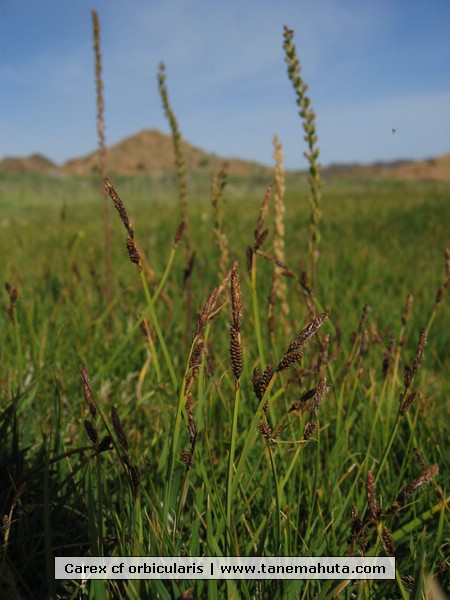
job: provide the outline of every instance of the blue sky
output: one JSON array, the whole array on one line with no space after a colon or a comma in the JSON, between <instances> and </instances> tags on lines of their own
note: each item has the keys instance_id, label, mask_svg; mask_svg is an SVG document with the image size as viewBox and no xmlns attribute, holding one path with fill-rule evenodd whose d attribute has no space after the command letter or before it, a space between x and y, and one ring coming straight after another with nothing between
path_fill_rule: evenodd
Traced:
<instances>
[{"instance_id":1,"label":"blue sky","mask_svg":"<svg viewBox=\"0 0 450 600\"><path fill-rule=\"evenodd\" d=\"M237 156L272 165L272 137L277 132L284 148L287 168L305 168L303 133L282 51L282 33L284 24L295 30L295 41L317 120L322 163L424 158L450 152L450 0L149 0L0 0L0 157L27 155L38 151L56 162L88 153L96 148L94 75L90 9L95 8L100 16L105 90L106 144L112 144L146 127L168 132L157 88L157 65L162 59L166 64L170 99L184 138L198 147L225 156Z\"/></svg>"}]
</instances>

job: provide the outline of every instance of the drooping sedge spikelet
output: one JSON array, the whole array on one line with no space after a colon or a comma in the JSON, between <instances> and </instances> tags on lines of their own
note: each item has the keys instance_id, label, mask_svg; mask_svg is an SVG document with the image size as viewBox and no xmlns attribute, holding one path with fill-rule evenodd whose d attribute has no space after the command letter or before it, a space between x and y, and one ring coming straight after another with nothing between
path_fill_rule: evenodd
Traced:
<instances>
[{"instance_id":1,"label":"drooping sedge spikelet","mask_svg":"<svg viewBox=\"0 0 450 600\"><path fill-rule=\"evenodd\" d=\"M309 420L311 421L316 418L317 414L319 408L324 394L327 390L326 382L326 378L322 377L317 387L311 404L310 411Z\"/></svg>"},{"instance_id":2,"label":"drooping sedge spikelet","mask_svg":"<svg viewBox=\"0 0 450 600\"><path fill-rule=\"evenodd\" d=\"M112 439L110 435L106 435L101 441L98 446L98 451L99 455L101 453L112 449Z\"/></svg>"},{"instance_id":3,"label":"drooping sedge spikelet","mask_svg":"<svg viewBox=\"0 0 450 600\"><path fill-rule=\"evenodd\" d=\"M278 365L276 370L279 372L283 371L302 359L304 355L304 348L299 351L293 351L285 354L280 361Z\"/></svg>"},{"instance_id":4,"label":"drooping sedge spikelet","mask_svg":"<svg viewBox=\"0 0 450 600\"><path fill-rule=\"evenodd\" d=\"M183 220L179 225L176 231L174 238L174 247L176 247L182 238L183 236L186 225L186 221Z\"/></svg>"},{"instance_id":5,"label":"drooping sedge spikelet","mask_svg":"<svg viewBox=\"0 0 450 600\"><path fill-rule=\"evenodd\" d=\"M413 364L412 372L414 377L422 361L427 340L427 333L425 329L420 330L418 345L416 353Z\"/></svg>"},{"instance_id":6,"label":"drooping sedge spikelet","mask_svg":"<svg viewBox=\"0 0 450 600\"><path fill-rule=\"evenodd\" d=\"M394 540L391 532L389 528L384 524L382 534L382 541L383 547L387 556L394 556L396 548Z\"/></svg>"},{"instance_id":7,"label":"drooping sedge spikelet","mask_svg":"<svg viewBox=\"0 0 450 600\"><path fill-rule=\"evenodd\" d=\"M285 26L283 47L285 52L285 60L288 66L288 76L291 81L297 97L297 103L305 134L304 138L309 149L304 154L309 163L309 182L311 193L309 200L311 206L310 225L311 238L309 248L311 262L312 284L314 290L316 286L316 267L319 256L318 246L320 242L319 223L321 216L320 210L322 181L320 176L319 149L317 144L318 138L316 131L316 118L314 110L310 106L311 102L307 94L308 87L302 79L300 62L297 56L296 48L293 42L294 32Z\"/></svg>"},{"instance_id":8,"label":"drooping sedge spikelet","mask_svg":"<svg viewBox=\"0 0 450 600\"><path fill-rule=\"evenodd\" d=\"M121 219L127 231L128 235L126 243L127 250L131 261L140 267L140 255L135 243L134 236L134 230L129 219L127 212L123 204L114 187L107 177L105 180L105 187L118 212Z\"/></svg>"},{"instance_id":9,"label":"drooping sedge spikelet","mask_svg":"<svg viewBox=\"0 0 450 600\"><path fill-rule=\"evenodd\" d=\"M239 331L241 326L243 315L243 308L239 276L237 272L237 266L238 265L234 264L231 271L231 298L232 310L233 324L235 328Z\"/></svg>"},{"instance_id":10,"label":"drooping sedge spikelet","mask_svg":"<svg viewBox=\"0 0 450 600\"><path fill-rule=\"evenodd\" d=\"M315 421L308 421L303 433L303 440L308 440L315 432L318 426L318 424L317 420L313 420Z\"/></svg>"},{"instance_id":11,"label":"drooping sedge spikelet","mask_svg":"<svg viewBox=\"0 0 450 600\"><path fill-rule=\"evenodd\" d=\"M80 369L81 371L81 376L83 395L88 406L91 414L94 419L97 411L95 402L92 394L89 374L86 365L81 365Z\"/></svg>"},{"instance_id":12,"label":"drooping sedge spikelet","mask_svg":"<svg viewBox=\"0 0 450 600\"><path fill-rule=\"evenodd\" d=\"M433 480L437 474L439 470L439 464L434 464L424 469L423 470L418 477L413 480L399 495L399 497L408 498L415 492L426 484Z\"/></svg>"},{"instance_id":13,"label":"drooping sedge spikelet","mask_svg":"<svg viewBox=\"0 0 450 600\"><path fill-rule=\"evenodd\" d=\"M263 420L259 422L258 427L258 428L260 432L266 440L266 441L270 441L271 437L272 431L268 423L267 422Z\"/></svg>"},{"instance_id":14,"label":"drooping sedge spikelet","mask_svg":"<svg viewBox=\"0 0 450 600\"><path fill-rule=\"evenodd\" d=\"M401 319L402 321L403 326L407 323L411 309L413 303L414 297L412 294L408 294L407 298L402 315Z\"/></svg>"},{"instance_id":15,"label":"drooping sedge spikelet","mask_svg":"<svg viewBox=\"0 0 450 600\"><path fill-rule=\"evenodd\" d=\"M327 310L312 320L312 322L300 332L298 336L292 341L288 348L287 353L292 352L305 345L310 339L317 331L329 315L329 311Z\"/></svg>"},{"instance_id":16,"label":"drooping sedge spikelet","mask_svg":"<svg viewBox=\"0 0 450 600\"><path fill-rule=\"evenodd\" d=\"M412 392L408 394L403 402L400 412L402 416L406 414L409 410L413 404L417 396L417 392Z\"/></svg>"},{"instance_id":17,"label":"drooping sedge spikelet","mask_svg":"<svg viewBox=\"0 0 450 600\"><path fill-rule=\"evenodd\" d=\"M254 390L258 400L262 399L267 388L272 378L273 374L273 368L272 363L268 362L265 370L262 376L259 367L255 367L253 374L253 384Z\"/></svg>"},{"instance_id":18,"label":"drooping sedge spikelet","mask_svg":"<svg viewBox=\"0 0 450 600\"><path fill-rule=\"evenodd\" d=\"M117 436L119 442L124 449L128 452L128 443L126 435L121 422L116 408L113 405L111 408L111 417L114 429Z\"/></svg>"},{"instance_id":19,"label":"drooping sedge spikelet","mask_svg":"<svg viewBox=\"0 0 450 600\"><path fill-rule=\"evenodd\" d=\"M92 423L89 419L85 419L84 422L84 426L87 434L91 442L95 445L97 444L98 438L98 433L97 429Z\"/></svg>"}]
</instances>

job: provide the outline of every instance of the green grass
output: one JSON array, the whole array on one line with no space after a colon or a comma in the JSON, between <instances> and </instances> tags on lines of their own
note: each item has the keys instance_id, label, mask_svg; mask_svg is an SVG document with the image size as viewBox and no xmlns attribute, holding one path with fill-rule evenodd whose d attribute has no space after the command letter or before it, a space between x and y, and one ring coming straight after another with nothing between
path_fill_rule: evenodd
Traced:
<instances>
[{"instance_id":1,"label":"green grass","mask_svg":"<svg viewBox=\"0 0 450 600\"><path fill-rule=\"evenodd\" d=\"M448 307L444 298L434 315L436 293L444 278L445 217L450 196L446 186L430 183L332 181L322 189L317 305L330 310L330 316L307 346L303 361L280 373L269 392L268 420L274 431L281 422L285 427L274 444L268 444L258 430L262 406L253 392L252 373L259 360L257 337L261 339L263 358L277 365L291 341L278 317L273 336L267 328L267 297L270 293L273 264L256 256L256 301L261 319L257 324L244 251L251 245L260 204L269 181L231 180L225 191L224 221L232 260L237 260L245 310L242 326L244 369L240 383L238 413L233 415L235 388L229 353L230 304L228 287L221 298L227 304L205 327L206 351L191 390L198 438L189 473L181 459L181 451L190 445L182 387L191 351L191 338L185 336L184 256L181 241L163 289L153 305L170 360L158 340L141 279L127 256L123 224L112 214L112 306L106 307L103 295L103 249L101 197L97 180L0 176L0 250L3 278L19 291L12 324L5 310L0 315L0 406L2 514L13 517L1 553L3 587L11 598L80 598L77 582L54 582L53 555L144 555L343 556L347 552L354 504L363 520L367 512L366 481L368 470L376 477L376 501L385 511L422 470L412 448L418 447L427 465L439 464L439 474L390 516L383 513L377 528L389 527L395 542L398 578L395 582L352 582L340 593L342 598L423 598L425 576L436 575L444 589L450 585L448 566L450 532L448 506L448 391ZM152 297L165 270L180 219L175 181L154 181L143 178L111 178L132 220L138 245L157 277L153 283L144 269ZM198 598L332 598L339 581L232 582L228 581L97 582L84 590L89 598L177 598L191 586ZM191 235L196 258L192 279L194 322L212 288L220 284L210 201L210 181L203 177L189 180ZM286 205L286 265L298 276L309 267L309 224L308 189L303 177L288 175ZM318 429L306 443L301 443L309 412L287 412L303 392L316 386L323 375L332 386L320 404ZM419 394L408 415L398 417L404 366L413 364L420 329L427 328L433 314L425 356L410 388ZM311 320L300 283L287 278L291 326L295 336ZM138 468L142 477L137 496L110 416L114 404L129 442L129 462ZM97 454L82 424L88 417L97 429L100 440L111 434L113 449ZM93 419L83 397L79 367L86 363L98 412ZM318 374L312 370L326 334L332 335L329 365ZM381 364L392 333L400 353L384 379ZM366 555L383 555L384 550L375 527L368 530ZM144 312L151 329L154 352L136 322ZM403 330L401 317L408 293L415 295L410 317ZM270 213L265 225L271 230L262 250L271 251L273 225ZM367 322L357 333L363 305L370 304ZM233 431L234 469L229 470L229 452ZM22 481L26 484L11 512L13 498ZM9 308L8 293L3 292L2 306Z\"/></svg>"}]
</instances>

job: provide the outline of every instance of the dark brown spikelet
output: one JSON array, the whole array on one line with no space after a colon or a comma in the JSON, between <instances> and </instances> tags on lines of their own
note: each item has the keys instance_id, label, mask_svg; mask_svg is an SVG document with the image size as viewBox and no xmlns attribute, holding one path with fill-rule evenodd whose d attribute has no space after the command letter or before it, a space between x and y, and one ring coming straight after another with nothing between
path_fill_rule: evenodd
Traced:
<instances>
[{"instance_id":1,"label":"dark brown spikelet","mask_svg":"<svg viewBox=\"0 0 450 600\"><path fill-rule=\"evenodd\" d=\"M326 384L326 379L324 376L320 381L316 389L316 392L311 403L309 419L311 421L315 419L323 396L327 389Z\"/></svg>"},{"instance_id":2,"label":"dark brown spikelet","mask_svg":"<svg viewBox=\"0 0 450 600\"><path fill-rule=\"evenodd\" d=\"M438 289L437 294L436 292L435 304L438 305L440 304L443 298L445 290L443 286L440 286Z\"/></svg>"},{"instance_id":3,"label":"dark brown spikelet","mask_svg":"<svg viewBox=\"0 0 450 600\"><path fill-rule=\"evenodd\" d=\"M251 276L252 267L253 257L253 251L251 247L250 246L246 248L246 255L247 269L250 276Z\"/></svg>"},{"instance_id":4,"label":"dark brown spikelet","mask_svg":"<svg viewBox=\"0 0 450 600\"><path fill-rule=\"evenodd\" d=\"M387 556L394 556L396 548L394 540L391 532L388 527L384 526L382 533L382 542L384 550Z\"/></svg>"},{"instance_id":5,"label":"dark brown spikelet","mask_svg":"<svg viewBox=\"0 0 450 600\"><path fill-rule=\"evenodd\" d=\"M96 415L96 405L92 395L90 377L86 365L81 365L81 377L82 383L83 395L88 406L91 414L94 419Z\"/></svg>"},{"instance_id":6,"label":"dark brown spikelet","mask_svg":"<svg viewBox=\"0 0 450 600\"><path fill-rule=\"evenodd\" d=\"M242 322L243 314L243 307L241 294L240 281L239 276L237 270L236 264L234 264L231 271L231 278L230 282L232 310L233 324L236 330L240 331L240 327Z\"/></svg>"},{"instance_id":7,"label":"dark brown spikelet","mask_svg":"<svg viewBox=\"0 0 450 600\"><path fill-rule=\"evenodd\" d=\"M116 209L125 227L130 238L134 238L134 231L125 208L114 187L108 178L105 178L105 186L108 193L115 206Z\"/></svg>"},{"instance_id":8,"label":"dark brown spikelet","mask_svg":"<svg viewBox=\"0 0 450 600\"><path fill-rule=\"evenodd\" d=\"M439 470L438 463L424 469L423 470L418 477L414 479L400 495L404 497L405 499L408 498L415 492L426 484L433 480L437 474Z\"/></svg>"},{"instance_id":9,"label":"dark brown spikelet","mask_svg":"<svg viewBox=\"0 0 450 600\"><path fill-rule=\"evenodd\" d=\"M106 435L99 444L98 447L98 453L100 453L111 450L113 446L112 445L112 440L111 436L107 435Z\"/></svg>"},{"instance_id":10,"label":"dark brown spikelet","mask_svg":"<svg viewBox=\"0 0 450 600\"><path fill-rule=\"evenodd\" d=\"M305 327L299 334L291 343L288 348L287 353L293 352L294 351L306 344L317 331L329 315L329 311L327 310L321 314L313 319L310 324Z\"/></svg>"},{"instance_id":11,"label":"dark brown spikelet","mask_svg":"<svg viewBox=\"0 0 450 600\"><path fill-rule=\"evenodd\" d=\"M425 348L427 341L427 333L425 329L420 330L418 345L415 357L414 359L412 371L414 376L421 364L424 353Z\"/></svg>"},{"instance_id":12,"label":"dark brown spikelet","mask_svg":"<svg viewBox=\"0 0 450 600\"><path fill-rule=\"evenodd\" d=\"M412 372L411 368L407 365L405 365L404 370L404 385L405 391L410 387L412 380Z\"/></svg>"},{"instance_id":13,"label":"dark brown spikelet","mask_svg":"<svg viewBox=\"0 0 450 600\"><path fill-rule=\"evenodd\" d=\"M128 442L122 425L116 408L113 405L111 408L111 417L114 429L117 436L119 442L124 449L128 452Z\"/></svg>"},{"instance_id":14,"label":"dark brown spikelet","mask_svg":"<svg viewBox=\"0 0 450 600\"><path fill-rule=\"evenodd\" d=\"M410 313L414 298L412 294L409 294L406 301L402 315L401 319L402 321L403 326L407 323L408 319Z\"/></svg>"},{"instance_id":15,"label":"dark brown spikelet","mask_svg":"<svg viewBox=\"0 0 450 600\"><path fill-rule=\"evenodd\" d=\"M377 524L380 511L376 502L376 496L375 479L372 472L368 470L366 481L366 493L368 506L372 522Z\"/></svg>"},{"instance_id":16,"label":"dark brown spikelet","mask_svg":"<svg viewBox=\"0 0 450 600\"><path fill-rule=\"evenodd\" d=\"M295 351L285 354L282 358L276 370L279 372L283 371L302 359L304 355L304 351L303 349L299 351Z\"/></svg>"},{"instance_id":17,"label":"dark brown spikelet","mask_svg":"<svg viewBox=\"0 0 450 600\"><path fill-rule=\"evenodd\" d=\"M417 396L417 392L410 392L404 401L402 405L401 410L400 412L402 416L406 414L409 410L413 404Z\"/></svg>"},{"instance_id":18,"label":"dark brown spikelet","mask_svg":"<svg viewBox=\"0 0 450 600\"><path fill-rule=\"evenodd\" d=\"M140 255L135 243L134 239L130 237L128 237L126 242L126 246L130 259L134 264L139 265L141 260Z\"/></svg>"},{"instance_id":19,"label":"dark brown spikelet","mask_svg":"<svg viewBox=\"0 0 450 600\"><path fill-rule=\"evenodd\" d=\"M87 434L90 440L93 444L97 444L98 438L98 433L96 427L92 424L90 420L86 419L84 421L84 426Z\"/></svg>"},{"instance_id":20,"label":"dark brown spikelet","mask_svg":"<svg viewBox=\"0 0 450 600\"><path fill-rule=\"evenodd\" d=\"M253 373L252 379L253 389L255 393L259 400L262 398L259 398L260 392L260 385L262 377L262 374L260 369L259 366L255 366Z\"/></svg>"},{"instance_id":21,"label":"dark brown spikelet","mask_svg":"<svg viewBox=\"0 0 450 600\"><path fill-rule=\"evenodd\" d=\"M319 423L315 420L313 421L308 421L303 433L303 438L304 440L308 440L315 432Z\"/></svg>"},{"instance_id":22,"label":"dark brown spikelet","mask_svg":"<svg viewBox=\"0 0 450 600\"><path fill-rule=\"evenodd\" d=\"M230 328L230 351L233 374L236 381L239 381L243 368L243 356L241 342L241 334L233 324Z\"/></svg>"},{"instance_id":23,"label":"dark brown spikelet","mask_svg":"<svg viewBox=\"0 0 450 600\"><path fill-rule=\"evenodd\" d=\"M184 219L179 225L176 231L174 238L174 247L178 245L178 244L182 238L186 227L186 222Z\"/></svg>"},{"instance_id":24,"label":"dark brown spikelet","mask_svg":"<svg viewBox=\"0 0 450 600\"><path fill-rule=\"evenodd\" d=\"M258 425L258 428L260 432L267 441L271 441L271 435L272 431L269 425L266 421L260 421Z\"/></svg>"},{"instance_id":25,"label":"dark brown spikelet","mask_svg":"<svg viewBox=\"0 0 450 600\"><path fill-rule=\"evenodd\" d=\"M189 469L191 465L192 460L192 456L190 451L188 449L184 448L182 451L182 460L185 464L186 465L186 469Z\"/></svg>"}]
</instances>

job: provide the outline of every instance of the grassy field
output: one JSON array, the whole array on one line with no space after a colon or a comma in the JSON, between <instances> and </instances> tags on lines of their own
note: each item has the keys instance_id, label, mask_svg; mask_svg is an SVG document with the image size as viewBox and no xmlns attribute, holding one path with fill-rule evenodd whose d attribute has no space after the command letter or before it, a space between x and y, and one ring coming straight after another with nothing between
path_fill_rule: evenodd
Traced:
<instances>
[{"instance_id":1,"label":"grassy field","mask_svg":"<svg viewBox=\"0 0 450 600\"><path fill-rule=\"evenodd\" d=\"M112 303L105 305L102 193L98 179L0 176L0 248L3 290L0 350L1 505L3 513L2 598L277 598L430 598L430 586L450 587L449 554L448 351L449 310L445 295L436 303L437 290L444 285L449 189L444 184L333 180L322 191L317 290L311 295L301 272L309 272L309 189L303 176L288 175L285 203L285 292L270 301L275 264L270 259L276 245L273 198L264 225L270 231L258 251L254 233L262 200L271 181L230 178L223 194L222 231L228 242L228 270L237 265L223 284L209 179L200 177L188 180L190 235L196 260L185 284L185 235L174 245L174 236L181 219L175 182L135 178L111 178L132 222L143 272L128 260L124 224L112 213ZM396 581L162 581L58 582L53 579L54 555L235 556L346 556L396 556ZM409 312L404 310L409 293L414 297ZM205 303L217 285L221 294ZM230 356L230 325L235 342ZM249 268L247 247L254 248Z\"/></svg>"}]
</instances>

